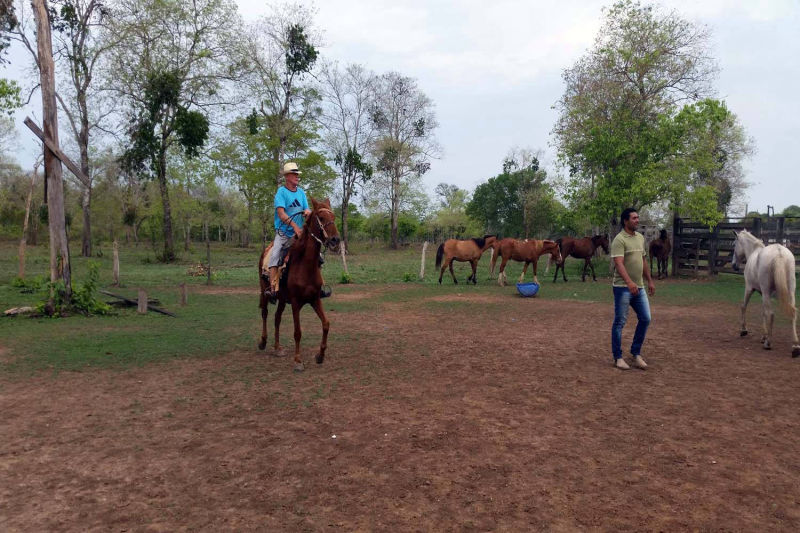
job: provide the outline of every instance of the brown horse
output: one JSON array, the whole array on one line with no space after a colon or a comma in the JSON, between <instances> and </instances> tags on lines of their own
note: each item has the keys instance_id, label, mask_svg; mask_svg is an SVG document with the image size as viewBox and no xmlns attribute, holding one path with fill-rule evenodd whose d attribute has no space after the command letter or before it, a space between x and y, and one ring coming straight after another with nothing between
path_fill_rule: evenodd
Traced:
<instances>
[{"instance_id":1,"label":"brown horse","mask_svg":"<svg viewBox=\"0 0 800 533\"><path fill-rule=\"evenodd\" d=\"M538 240L532 239L523 241L511 238L507 238L495 242L491 266L491 274L493 278L495 266L498 256L503 257L498 276L498 282L500 286L504 286L506 282L505 268L508 261L513 260L525 263L519 282L523 281L529 265L533 263L533 273L534 281L538 283L537 270L538 261L541 255L548 253L559 264L562 260L559 247L555 241L549 240Z\"/></svg>"},{"instance_id":2,"label":"brown horse","mask_svg":"<svg viewBox=\"0 0 800 533\"><path fill-rule=\"evenodd\" d=\"M664 277L667 277L667 272L668 260L671 249L671 244L666 229L661 229L659 238L651 242L649 246L650 266L651 273L653 270L653 258L657 259L658 279L662 279L662 271Z\"/></svg>"},{"instance_id":3,"label":"brown horse","mask_svg":"<svg viewBox=\"0 0 800 533\"><path fill-rule=\"evenodd\" d=\"M435 267L437 268L441 267L439 282L441 284L444 271L448 266L454 283L458 283L454 273L452 264L453 260L465 262L470 262L472 269L472 274L466 279L468 284L471 280L475 285L477 281L476 273L477 269L477 264L485 250L493 245L496 239L495 235L486 235L482 238L476 238L465 240L449 239L440 245L437 251Z\"/></svg>"},{"instance_id":4,"label":"brown horse","mask_svg":"<svg viewBox=\"0 0 800 533\"><path fill-rule=\"evenodd\" d=\"M323 281L320 268L320 256L323 246L333 251L337 251L340 241L339 234L335 224L335 217L328 199L319 202L311 198L312 210L305 223L301 235L295 238L288 252L287 275L282 277L279 287L277 307L274 320L275 330L274 348L276 355L283 355L279 340L279 332L282 313L287 303L291 305L294 323L295 352L294 357L295 371L304 371L304 365L300 357L300 342L302 334L300 324L300 310L306 304L311 304L322 324L322 338L319 350L315 357L316 364L322 364L325 356L329 326L329 322L322 307L321 296ZM265 278L265 266L272 246L270 245L262 253L259 263L260 283L260 304L262 320L262 334L258 347L263 350L267 343L268 289L270 284Z\"/></svg>"},{"instance_id":5,"label":"brown horse","mask_svg":"<svg viewBox=\"0 0 800 533\"><path fill-rule=\"evenodd\" d=\"M584 237L580 239L576 239L572 237L564 237L557 240L562 256L562 260L556 263L556 269L553 282L556 282L558 270L561 269L563 278L566 283L567 280L564 269L565 259L570 256L576 258L585 260L582 276L582 281L584 281L587 274L587 268L591 268L593 280L597 281L594 268L591 262L591 260L597 248L601 247L607 255L609 252L609 244L607 235L596 235L592 237Z\"/></svg>"}]
</instances>

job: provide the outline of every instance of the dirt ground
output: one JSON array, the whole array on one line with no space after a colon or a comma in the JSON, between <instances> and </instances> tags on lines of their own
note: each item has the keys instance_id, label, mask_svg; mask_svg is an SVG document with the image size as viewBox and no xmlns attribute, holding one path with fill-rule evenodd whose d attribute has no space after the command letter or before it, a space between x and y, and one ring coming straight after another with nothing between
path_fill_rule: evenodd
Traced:
<instances>
[{"instance_id":1,"label":"dirt ground","mask_svg":"<svg viewBox=\"0 0 800 533\"><path fill-rule=\"evenodd\" d=\"M471 302L466 294L429 303L390 303L369 312L333 313L328 357L322 367L310 362L315 348L308 335L304 344L307 372L293 375L291 360L252 350L203 360L185 359L123 372L93 371L0 381L0 527L3 531L84 530L123 531L228 530L497 531L653 530L800 531L800 360L790 358L790 337L784 320L778 328L772 352L763 351L754 336L739 338L736 306L670 307L653 300L653 321L644 352L651 368L624 372L612 368L608 347L612 305L516 298L507 291ZM304 315L305 332L318 329L314 316ZM343 298L357 301L360 288ZM254 309L254 347L259 330ZM633 323L623 337L629 345Z\"/></svg>"}]
</instances>

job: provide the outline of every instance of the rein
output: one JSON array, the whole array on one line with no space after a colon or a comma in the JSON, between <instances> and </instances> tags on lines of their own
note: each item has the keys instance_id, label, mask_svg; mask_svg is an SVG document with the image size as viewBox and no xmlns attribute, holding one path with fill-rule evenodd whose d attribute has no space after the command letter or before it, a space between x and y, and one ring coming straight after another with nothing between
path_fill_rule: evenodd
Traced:
<instances>
[{"instance_id":1,"label":"rein","mask_svg":"<svg viewBox=\"0 0 800 533\"><path fill-rule=\"evenodd\" d=\"M323 240L316 236L313 232L309 231L310 236L314 238L324 249L325 245L330 239L325 229L328 226L335 223L335 220L328 221L327 223L323 224L317 213L315 211L314 216L316 220L319 228L325 240ZM319 211L327 211L333 215L333 213L330 209L324 208L320 208Z\"/></svg>"}]
</instances>

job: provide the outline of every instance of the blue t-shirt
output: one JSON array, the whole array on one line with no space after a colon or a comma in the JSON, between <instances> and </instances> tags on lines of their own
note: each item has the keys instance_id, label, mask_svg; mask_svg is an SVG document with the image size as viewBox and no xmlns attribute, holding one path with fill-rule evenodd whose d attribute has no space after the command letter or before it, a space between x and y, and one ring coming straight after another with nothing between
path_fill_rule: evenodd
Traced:
<instances>
[{"instance_id":1,"label":"blue t-shirt","mask_svg":"<svg viewBox=\"0 0 800 533\"><path fill-rule=\"evenodd\" d=\"M294 235L294 228L289 224L283 223L278 216L277 208L283 207L287 215L301 228L304 222L304 217L301 215L294 216L295 214L308 209L308 202L304 190L298 187L294 193L284 186L280 186L276 193L274 201L275 210L274 219L274 225L276 230L280 230L285 236L290 237Z\"/></svg>"}]
</instances>

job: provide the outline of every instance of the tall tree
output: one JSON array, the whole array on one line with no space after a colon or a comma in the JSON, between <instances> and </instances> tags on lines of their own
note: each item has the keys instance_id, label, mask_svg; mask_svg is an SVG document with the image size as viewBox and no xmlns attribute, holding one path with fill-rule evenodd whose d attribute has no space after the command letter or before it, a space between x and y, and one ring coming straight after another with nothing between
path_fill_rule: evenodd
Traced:
<instances>
[{"instance_id":1,"label":"tall tree","mask_svg":"<svg viewBox=\"0 0 800 533\"><path fill-rule=\"evenodd\" d=\"M17 19L14 11L13 0L0 0L0 65L6 63L5 54L10 42L10 33L17 27ZM0 78L0 112L6 112L10 114L12 110L21 105L19 97L19 87L15 81Z\"/></svg>"},{"instance_id":2,"label":"tall tree","mask_svg":"<svg viewBox=\"0 0 800 533\"><path fill-rule=\"evenodd\" d=\"M248 61L248 72L245 78L247 97L256 99L258 111L277 140L272 153L276 169L281 169L286 159L287 150L292 138L301 130L313 130L311 123L315 122L319 114L319 93L314 86L309 75L313 70L318 58L317 39L314 34L313 13L307 8L299 4L281 4L273 7L273 12L250 27L243 41L243 52ZM275 187L281 185L282 177L277 170L274 175Z\"/></svg>"},{"instance_id":3,"label":"tall tree","mask_svg":"<svg viewBox=\"0 0 800 533\"><path fill-rule=\"evenodd\" d=\"M209 123L206 113L213 106L225 103L224 82L236 78L241 65L229 52L235 49L241 24L235 5L229 0L197 0L190 2L171 0L119 0L112 13L111 31L121 36L119 45L110 53L112 68L110 72L115 89L130 103L128 130L131 144L123 157L124 167L152 176L159 184L163 212L164 262L175 259L172 218L167 177L168 151L173 144L179 144L189 156L197 155L208 137Z\"/></svg>"},{"instance_id":4,"label":"tall tree","mask_svg":"<svg viewBox=\"0 0 800 533\"><path fill-rule=\"evenodd\" d=\"M438 157L439 149L434 133L438 125L435 114L433 102L419 89L415 79L403 76L395 71L380 76L378 83L371 118L376 129L376 139L373 150L377 168L387 181L391 210L391 246L396 249L399 245L398 232L398 223L400 212L401 194L407 187L406 181L414 177L418 178L430 169L431 158Z\"/></svg>"},{"instance_id":5,"label":"tall tree","mask_svg":"<svg viewBox=\"0 0 800 533\"><path fill-rule=\"evenodd\" d=\"M559 115L553 131L561 160L570 171L570 195L596 223L609 223L624 205L646 206L671 194L667 185L672 177L673 159L680 140L671 122L680 104L695 101L710 94L717 70L716 62L708 55L708 28L687 21L674 11L666 12L657 7L626 0L615 4L605 12L605 20L592 49L571 68L564 72L565 93L556 105Z\"/></svg>"},{"instance_id":6,"label":"tall tree","mask_svg":"<svg viewBox=\"0 0 800 533\"><path fill-rule=\"evenodd\" d=\"M370 118L370 111L375 93L377 79L375 75L360 65L350 64L341 71L336 63L329 63L322 68L322 94L324 103L322 120L325 130L324 141L339 173L341 188L339 192L341 196L341 220L340 233L346 250L349 236L348 215L350 211L351 200L357 192L357 186L366 182L373 176L373 166L368 160L374 138L374 125Z\"/></svg>"},{"instance_id":7,"label":"tall tree","mask_svg":"<svg viewBox=\"0 0 800 533\"><path fill-rule=\"evenodd\" d=\"M80 183L83 187L82 208L83 216L81 253L85 258L92 255L91 213L92 181L93 172L90 166L90 135L100 127L103 120L111 112L108 106L101 105L94 77L99 60L116 42L108 33L104 42L100 40L101 22L107 12L104 1L98 0L55 0L54 11L51 15L56 32L57 54L62 59L61 64L69 81L68 89L63 89L57 93L59 104L67 119L79 150L80 169L90 180L88 184Z\"/></svg>"}]
</instances>

